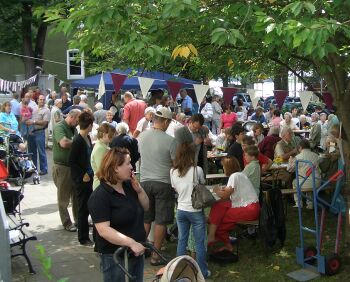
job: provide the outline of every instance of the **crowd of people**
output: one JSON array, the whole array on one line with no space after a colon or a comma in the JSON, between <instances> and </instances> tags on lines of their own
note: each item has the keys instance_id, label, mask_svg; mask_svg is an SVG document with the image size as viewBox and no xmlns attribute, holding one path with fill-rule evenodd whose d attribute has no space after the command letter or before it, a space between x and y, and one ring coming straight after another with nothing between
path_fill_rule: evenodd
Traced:
<instances>
[{"instance_id":1,"label":"crowd of people","mask_svg":"<svg viewBox=\"0 0 350 282\"><path fill-rule=\"evenodd\" d=\"M95 250L100 253L104 281L119 281L122 273L114 264L112 255L119 246L128 246L134 253L129 262L129 270L142 282L145 247L139 243L149 238L157 249L161 250L166 235L167 225L177 223L179 233L178 237L177 256L184 255L188 250L193 252L204 277L211 275L206 261L207 250L219 242L223 242L225 250L234 250L228 235L238 221L257 219L260 211L259 198L261 176L269 170L274 160L288 163L289 177L295 169L295 161L299 159L310 160L317 168L321 159L319 153L330 154L336 159L338 155L339 121L334 114L328 114L319 109L309 116L295 108L283 114L272 104L266 114L260 106L252 114L245 108L242 101L238 99L236 104L225 105L219 96L206 96L196 112L191 98L185 89L181 90L176 101L165 94L151 103L135 98L131 92L125 92L122 99L118 93L113 93L110 105L104 109L102 103L95 103L93 111L89 105L87 97L81 90L72 98L63 86L59 94L53 91L46 96L35 90L29 90L21 99L15 94L12 101L2 104L0 116L0 132L21 135L27 144L35 165L39 162L41 176L48 173L46 153L47 137L52 134L53 165L52 174L57 191L58 208L61 221L65 230L78 233L78 239L81 245L89 246L95 244ZM190 200L194 183L205 183L206 174L222 169L228 179L226 185L214 187L214 191L221 200L212 205L207 224L203 210L194 209ZM207 160L207 151L228 153L220 162ZM155 253L151 253L151 265L163 265L164 261ZM93 243L89 234L89 214L94 222ZM73 221L68 211L68 204L72 201ZM295 188L295 182L292 178L285 181ZM300 170L300 175L306 175L305 167ZM307 202L308 209L313 207Z\"/></svg>"}]
</instances>

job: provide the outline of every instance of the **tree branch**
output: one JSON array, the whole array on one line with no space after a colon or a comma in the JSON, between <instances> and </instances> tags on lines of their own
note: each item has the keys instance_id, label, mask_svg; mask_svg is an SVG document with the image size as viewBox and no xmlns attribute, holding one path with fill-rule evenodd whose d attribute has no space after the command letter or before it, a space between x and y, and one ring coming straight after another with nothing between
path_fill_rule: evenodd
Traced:
<instances>
[{"instance_id":1,"label":"tree branch","mask_svg":"<svg viewBox=\"0 0 350 282\"><path fill-rule=\"evenodd\" d=\"M308 86L309 90L314 90L313 86L302 77L297 71L293 69L286 63L285 63L279 59L274 57L269 57L270 60L274 61L274 62L283 66L286 68L301 80L304 84Z\"/></svg>"}]
</instances>

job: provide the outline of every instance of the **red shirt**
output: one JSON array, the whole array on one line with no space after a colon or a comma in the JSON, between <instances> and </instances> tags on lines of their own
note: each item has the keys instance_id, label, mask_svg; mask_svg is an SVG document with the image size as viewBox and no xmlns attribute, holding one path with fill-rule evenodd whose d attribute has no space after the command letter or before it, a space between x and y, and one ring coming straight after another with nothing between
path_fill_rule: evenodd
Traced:
<instances>
[{"instance_id":1,"label":"red shirt","mask_svg":"<svg viewBox=\"0 0 350 282\"><path fill-rule=\"evenodd\" d=\"M135 99L131 99L124 107L123 118L123 120L126 120L129 126L131 133L133 133L136 129L138 121L142 119L144 116L144 112L147 107L147 105L144 101Z\"/></svg>"},{"instance_id":2,"label":"red shirt","mask_svg":"<svg viewBox=\"0 0 350 282\"><path fill-rule=\"evenodd\" d=\"M231 127L237 120L237 116L235 112L231 112L230 114L223 113L221 116L221 120L222 124L221 128L223 129Z\"/></svg>"},{"instance_id":3,"label":"red shirt","mask_svg":"<svg viewBox=\"0 0 350 282\"><path fill-rule=\"evenodd\" d=\"M264 164L268 164L269 162L269 158L261 153L259 151L258 160L259 164L261 169ZM244 154L243 157L244 167L245 167L247 163L245 157L244 159Z\"/></svg>"}]
</instances>

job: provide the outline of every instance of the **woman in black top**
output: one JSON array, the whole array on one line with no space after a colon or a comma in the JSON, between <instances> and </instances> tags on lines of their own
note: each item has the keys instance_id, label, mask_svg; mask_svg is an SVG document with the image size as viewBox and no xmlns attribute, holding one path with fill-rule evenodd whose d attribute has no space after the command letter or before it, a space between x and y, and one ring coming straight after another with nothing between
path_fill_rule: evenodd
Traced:
<instances>
[{"instance_id":1,"label":"woman in black top","mask_svg":"<svg viewBox=\"0 0 350 282\"><path fill-rule=\"evenodd\" d=\"M80 130L79 134L74 137L71 148L69 159L72 180L78 200L78 239L81 245L85 245L88 246L93 244L89 237L89 228L88 217L89 215L87 203L92 192L93 172L90 161L92 146L91 140L89 134L92 129L94 118L92 114L87 112L82 112L79 117L79 122Z\"/></svg>"},{"instance_id":2,"label":"woman in black top","mask_svg":"<svg viewBox=\"0 0 350 282\"><path fill-rule=\"evenodd\" d=\"M87 205L97 231L95 246L95 251L101 254L101 268L105 282L114 281L124 281L124 274L116 265L113 259L113 253L121 246L126 246L130 248L134 255L129 260L129 272L133 275L137 277L137 281L143 281L144 258L143 256L145 249L139 242L146 241L146 235L143 223L144 211L149 209L149 200L147 195L136 179L132 169L130 154L127 149L115 147L108 151L101 163L100 169L96 174L100 181L100 184L92 194ZM123 262L123 258L119 260Z\"/></svg>"}]
</instances>

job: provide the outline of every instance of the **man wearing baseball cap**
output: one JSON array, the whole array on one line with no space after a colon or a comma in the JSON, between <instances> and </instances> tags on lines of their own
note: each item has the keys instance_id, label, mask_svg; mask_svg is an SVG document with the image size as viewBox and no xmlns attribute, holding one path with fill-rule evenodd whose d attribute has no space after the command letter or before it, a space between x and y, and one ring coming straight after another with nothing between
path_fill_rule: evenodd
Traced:
<instances>
[{"instance_id":1,"label":"man wearing baseball cap","mask_svg":"<svg viewBox=\"0 0 350 282\"><path fill-rule=\"evenodd\" d=\"M161 248L166 232L166 225L173 223L174 217L174 206L175 202L174 195L170 180L170 170L172 166L172 161L175 157L176 145L174 138L165 133L172 119L172 114L169 109L164 107L156 111L153 118L153 128L142 133L139 139L139 148L141 156L141 166L140 171L141 185L149 197L150 205L149 211L145 212L144 219L145 229L148 237L152 221L155 221L154 232L154 245L158 250ZM161 261L156 254L152 254L151 265L160 265L166 263Z\"/></svg>"}]
</instances>

